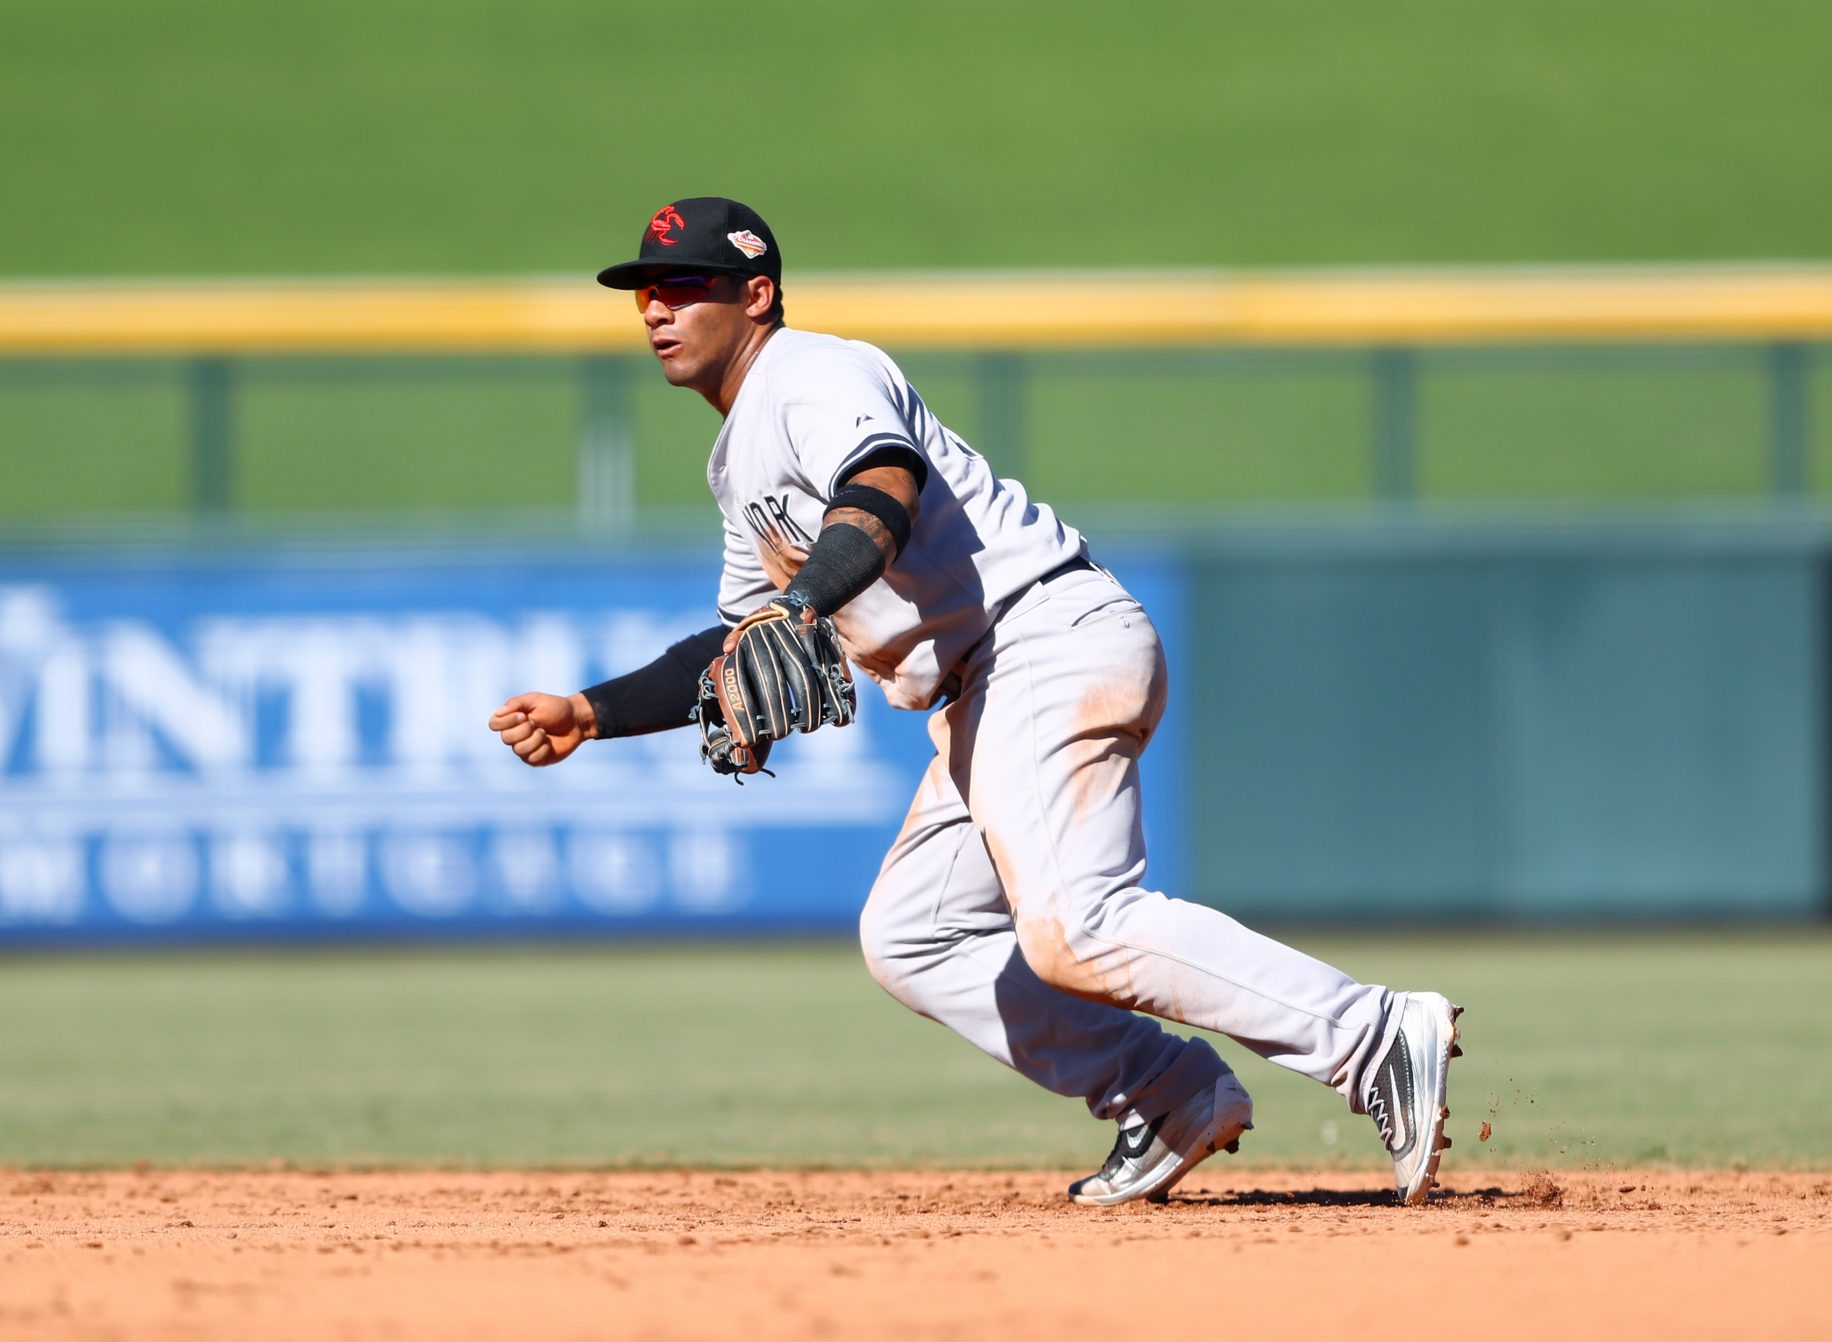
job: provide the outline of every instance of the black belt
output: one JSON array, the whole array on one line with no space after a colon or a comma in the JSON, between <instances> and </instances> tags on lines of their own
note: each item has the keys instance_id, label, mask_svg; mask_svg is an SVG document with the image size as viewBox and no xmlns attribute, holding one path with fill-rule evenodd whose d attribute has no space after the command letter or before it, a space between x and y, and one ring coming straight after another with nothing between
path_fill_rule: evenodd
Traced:
<instances>
[{"instance_id":1,"label":"black belt","mask_svg":"<svg viewBox=\"0 0 1832 1342\"><path fill-rule=\"evenodd\" d=\"M1061 576L1078 571L1091 571L1098 568L1084 552L1069 559L1040 575L1030 583L1018 589L1002 601L991 611L989 625L995 625L1013 608L1036 587L1043 585Z\"/></svg>"},{"instance_id":2,"label":"black belt","mask_svg":"<svg viewBox=\"0 0 1832 1342\"><path fill-rule=\"evenodd\" d=\"M936 706L944 706L960 696L962 688L960 669L986 639L991 637L993 629L1004 616L1034 588L1072 572L1097 570L1098 566L1085 553L1081 553L1045 572L1001 601L991 612L987 632L969 648L955 667L940 683Z\"/></svg>"},{"instance_id":3,"label":"black belt","mask_svg":"<svg viewBox=\"0 0 1832 1342\"><path fill-rule=\"evenodd\" d=\"M1099 567L1083 552L1075 556L1037 578L1032 585L1045 583L1065 574L1078 571L1092 571Z\"/></svg>"}]
</instances>

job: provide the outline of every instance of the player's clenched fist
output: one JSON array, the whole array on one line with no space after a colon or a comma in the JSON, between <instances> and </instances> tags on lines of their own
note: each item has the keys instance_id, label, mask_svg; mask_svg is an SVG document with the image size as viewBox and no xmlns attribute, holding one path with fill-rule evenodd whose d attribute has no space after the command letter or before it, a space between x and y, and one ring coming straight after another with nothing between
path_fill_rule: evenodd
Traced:
<instances>
[{"instance_id":1,"label":"player's clenched fist","mask_svg":"<svg viewBox=\"0 0 1832 1342\"><path fill-rule=\"evenodd\" d=\"M565 759L594 734L596 725L594 714L582 695L562 696L540 693L530 693L511 697L491 715L489 726L527 764L538 767L553 764Z\"/></svg>"}]
</instances>

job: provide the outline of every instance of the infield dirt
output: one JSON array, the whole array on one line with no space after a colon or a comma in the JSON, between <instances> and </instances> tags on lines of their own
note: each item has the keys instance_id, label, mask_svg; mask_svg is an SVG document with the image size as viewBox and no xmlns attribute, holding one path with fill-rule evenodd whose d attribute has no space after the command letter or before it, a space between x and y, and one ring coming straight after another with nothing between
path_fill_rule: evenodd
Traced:
<instances>
[{"instance_id":1,"label":"infield dirt","mask_svg":"<svg viewBox=\"0 0 1832 1342\"><path fill-rule=\"evenodd\" d=\"M1425 1209L1397 1209L1383 1174L1204 1168L1165 1206L1077 1209L1060 1197L1068 1175L940 1172L562 1173L0 1172L0 1339L568 1339L1048 1338L1176 1335L1257 1338L1430 1335L1481 1338L1803 1338L1832 1336L1832 1174L1611 1171L1455 1174Z\"/></svg>"}]
</instances>

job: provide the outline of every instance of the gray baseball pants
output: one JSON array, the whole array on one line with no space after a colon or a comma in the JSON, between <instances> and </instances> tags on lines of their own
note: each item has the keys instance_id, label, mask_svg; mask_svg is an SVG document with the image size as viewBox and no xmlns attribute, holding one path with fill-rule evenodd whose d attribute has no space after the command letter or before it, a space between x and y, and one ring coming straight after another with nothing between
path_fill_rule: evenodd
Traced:
<instances>
[{"instance_id":1,"label":"gray baseball pants","mask_svg":"<svg viewBox=\"0 0 1832 1342\"><path fill-rule=\"evenodd\" d=\"M961 667L961 696L929 718L936 753L862 912L861 941L871 973L892 995L1052 1092L1083 1097L1093 1115L1129 1126L1169 1111L1228 1068L1206 1041L1174 1035L1139 1012L1224 1034L1267 1059L1331 1086L1362 1112L1362 1073L1382 1054L1398 1024L1389 989L1363 984L1216 911L1144 888L1146 864L1139 800L1139 759L1165 709L1168 676L1159 636L1140 605L1104 570L1079 568L1047 579L1019 597Z\"/></svg>"}]
</instances>

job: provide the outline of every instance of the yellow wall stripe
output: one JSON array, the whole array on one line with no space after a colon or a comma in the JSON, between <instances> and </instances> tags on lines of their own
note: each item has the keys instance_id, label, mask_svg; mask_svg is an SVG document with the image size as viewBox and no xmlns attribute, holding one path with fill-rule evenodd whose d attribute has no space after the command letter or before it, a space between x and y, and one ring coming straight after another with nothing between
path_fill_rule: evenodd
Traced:
<instances>
[{"instance_id":1,"label":"yellow wall stripe","mask_svg":"<svg viewBox=\"0 0 1832 1342\"><path fill-rule=\"evenodd\" d=\"M1832 265L1668 269L1493 270L1230 274L908 275L873 277L788 277L785 293L791 323L893 347L990 349L1475 343L1522 341L1822 339L1832 337ZM631 300L583 278L577 281L136 283L0 285L0 354L27 355L403 351L629 351L644 348Z\"/></svg>"}]
</instances>

